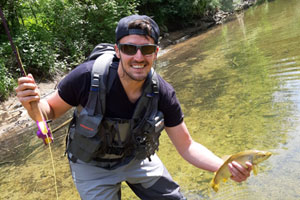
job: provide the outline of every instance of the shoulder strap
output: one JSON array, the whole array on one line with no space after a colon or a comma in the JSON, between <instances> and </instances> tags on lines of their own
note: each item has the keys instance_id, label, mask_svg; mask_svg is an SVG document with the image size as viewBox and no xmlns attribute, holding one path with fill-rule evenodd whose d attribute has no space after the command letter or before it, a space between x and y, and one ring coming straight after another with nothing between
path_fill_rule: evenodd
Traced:
<instances>
[{"instance_id":1,"label":"shoulder strap","mask_svg":"<svg viewBox=\"0 0 300 200\"><path fill-rule=\"evenodd\" d=\"M91 77L91 84L90 91L87 104L86 107L89 115L95 115L95 113L104 115L105 111L106 99L107 88L107 84L108 76L114 55L113 51L112 53L108 52L109 53L104 53L96 59L93 65L93 67ZM110 86L112 83L114 78L110 77L112 78L109 78L110 82ZM112 70L113 74L116 74L116 70ZM98 101L100 101L100 105L99 107Z\"/></svg>"},{"instance_id":2,"label":"shoulder strap","mask_svg":"<svg viewBox=\"0 0 300 200\"><path fill-rule=\"evenodd\" d=\"M154 96L152 101L151 104L152 109L151 109L152 111L150 115L146 113L146 115L150 116L150 119L154 119L155 115L156 116L158 109L159 93L159 83L157 75L157 74L154 70L152 78L152 82L153 96ZM151 111L146 111L149 112Z\"/></svg>"}]
</instances>

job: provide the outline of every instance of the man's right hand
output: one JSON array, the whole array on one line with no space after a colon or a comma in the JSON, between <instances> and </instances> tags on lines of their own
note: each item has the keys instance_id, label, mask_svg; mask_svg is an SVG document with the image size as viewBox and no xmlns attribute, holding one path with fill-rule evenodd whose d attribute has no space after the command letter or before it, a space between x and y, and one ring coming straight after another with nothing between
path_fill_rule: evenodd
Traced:
<instances>
[{"instance_id":1,"label":"man's right hand","mask_svg":"<svg viewBox=\"0 0 300 200\"><path fill-rule=\"evenodd\" d=\"M17 97L21 103L26 109L29 112L29 114L32 109L30 103L30 102L39 101L40 99L40 92L36 84L32 75L30 74L29 73L26 77L22 77L18 79L18 86L15 90L17 95Z\"/></svg>"},{"instance_id":2,"label":"man's right hand","mask_svg":"<svg viewBox=\"0 0 300 200\"><path fill-rule=\"evenodd\" d=\"M40 92L37 85L34 80L33 76L30 73L28 76L19 78L18 81L18 86L15 90L17 94L17 96L19 100L26 109L29 115L33 120L38 121L39 121L40 112L42 113L45 119L53 119L58 117L62 115L70 109L72 108L72 106L65 102L59 95L57 90L46 99L41 100L40 93ZM36 102L38 104L33 104L32 102Z\"/></svg>"}]
</instances>

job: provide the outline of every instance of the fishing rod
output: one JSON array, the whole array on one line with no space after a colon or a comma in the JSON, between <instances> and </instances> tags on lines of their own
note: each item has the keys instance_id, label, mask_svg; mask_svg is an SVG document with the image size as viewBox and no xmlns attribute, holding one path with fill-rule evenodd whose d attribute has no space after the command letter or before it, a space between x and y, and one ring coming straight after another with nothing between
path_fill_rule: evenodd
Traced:
<instances>
[{"instance_id":1,"label":"fishing rod","mask_svg":"<svg viewBox=\"0 0 300 200\"><path fill-rule=\"evenodd\" d=\"M45 145L49 144L53 142L53 137L50 129L48 126L47 122L44 118L40 109L38 106L38 103L35 101L31 102L30 103L34 115L33 118L35 120L38 127L37 136L40 138L44 140ZM18 65L21 71L22 76L27 76L26 72L22 63L18 49L14 44L10 33L8 27L6 20L3 13L2 9L0 7L0 16L2 20L3 25L7 35L12 49L16 58L17 62Z\"/></svg>"}]
</instances>

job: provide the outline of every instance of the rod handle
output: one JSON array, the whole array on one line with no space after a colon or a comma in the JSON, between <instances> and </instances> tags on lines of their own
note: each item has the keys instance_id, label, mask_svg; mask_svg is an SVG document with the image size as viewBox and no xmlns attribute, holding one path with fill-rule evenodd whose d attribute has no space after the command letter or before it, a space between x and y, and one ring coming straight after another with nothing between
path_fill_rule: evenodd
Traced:
<instances>
[{"instance_id":1,"label":"rod handle","mask_svg":"<svg viewBox=\"0 0 300 200\"><path fill-rule=\"evenodd\" d=\"M33 117L35 121L40 121L38 122L44 121L44 118L40 109L38 105L38 102L36 101L32 101L34 102L30 102L30 103L32 110L34 116Z\"/></svg>"}]
</instances>

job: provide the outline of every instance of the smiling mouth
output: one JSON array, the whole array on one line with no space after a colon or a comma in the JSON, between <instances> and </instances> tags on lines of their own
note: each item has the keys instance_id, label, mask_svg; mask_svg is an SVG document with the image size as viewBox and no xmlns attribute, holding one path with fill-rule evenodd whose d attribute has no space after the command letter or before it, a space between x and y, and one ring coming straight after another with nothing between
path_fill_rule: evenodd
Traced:
<instances>
[{"instance_id":1,"label":"smiling mouth","mask_svg":"<svg viewBox=\"0 0 300 200\"><path fill-rule=\"evenodd\" d=\"M131 66L135 69L141 69L145 67L145 65L133 65Z\"/></svg>"}]
</instances>

